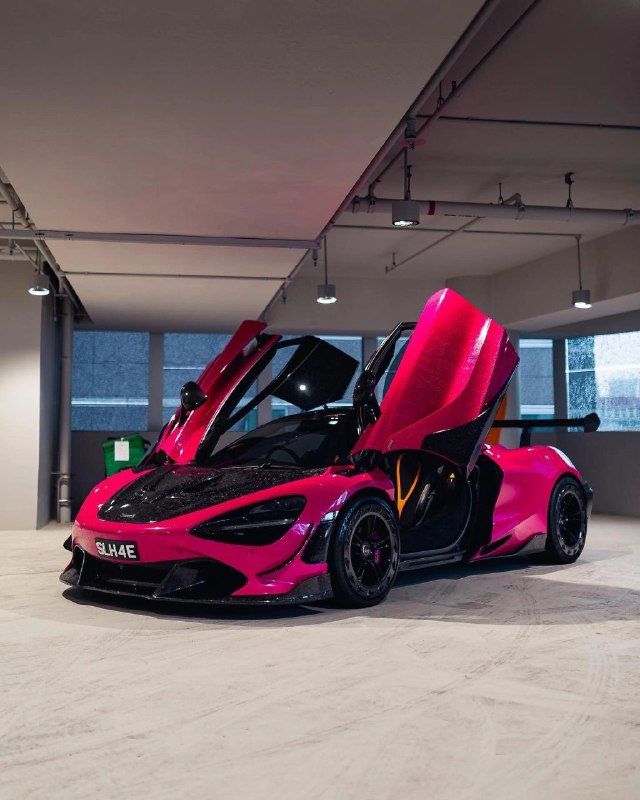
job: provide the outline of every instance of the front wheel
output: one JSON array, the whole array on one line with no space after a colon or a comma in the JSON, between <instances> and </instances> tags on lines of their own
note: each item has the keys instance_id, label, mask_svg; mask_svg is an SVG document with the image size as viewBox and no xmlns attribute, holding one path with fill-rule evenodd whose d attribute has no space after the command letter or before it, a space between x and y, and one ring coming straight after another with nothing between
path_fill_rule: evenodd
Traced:
<instances>
[{"instance_id":1,"label":"front wheel","mask_svg":"<svg viewBox=\"0 0 640 800\"><path fill-rule=\"evenodd\" d=\"M365 607L375 605L384 599L394 582L398 571L400 546L397 518L391 505L383 499L376 497L364 497L353 501L342 514L332 541L329 557L329 567L334 596L340 604L349 607Z\"/></svg>"},{"instance_id":2,"label":"front wheel","mask_svg":"<svg viewBox=\"0 0 640 800\"><path fill-rule=\"evenodd\" d=\"M554 563L570 563L576 561L584 548L587 529L587 504L584 491L576 479L569 476L560 479L553 489L550 500L548 519L548 532L545 550L548 560Z\"/></svg>"}]
</instances>

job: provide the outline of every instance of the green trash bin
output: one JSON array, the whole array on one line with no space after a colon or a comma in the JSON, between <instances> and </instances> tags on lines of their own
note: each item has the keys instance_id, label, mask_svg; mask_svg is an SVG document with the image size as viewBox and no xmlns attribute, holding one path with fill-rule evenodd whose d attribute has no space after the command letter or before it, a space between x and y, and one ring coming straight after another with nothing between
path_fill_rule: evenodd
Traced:
<instances>
[{"instance_id":1,"label":"green trash bin","mask_svg":"<svg viewBox=\"0 0 640 800\"><path fill-rule=\"evenodd\" d=\"M135 466L141 461L149 444L140 434L132 434L120 437L111 437L102 443L104 457L105 475L108 477L124 469Z\"/></svg>"}]
</instances>

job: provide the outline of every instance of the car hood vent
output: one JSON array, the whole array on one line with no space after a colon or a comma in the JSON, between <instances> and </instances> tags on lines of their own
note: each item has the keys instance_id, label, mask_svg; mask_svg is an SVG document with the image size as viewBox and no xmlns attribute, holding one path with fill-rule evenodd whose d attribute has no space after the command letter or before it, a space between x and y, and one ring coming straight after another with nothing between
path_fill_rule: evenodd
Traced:
<instances>
[{"instance_id":1,"label":"car hood vent","mask_svg":"<svg viewBox=\"0 0 640 800\"><path fill-rule=\"evenodd\" d=\"M196 511L253 493L322 473L325 469L304 469L296 467L278 468L232 467L217 469L188 465L160 467L143 475L117 492L99 511L98 516L102 520L112 522L153 523Z\"/></svg>"}]
</instances>

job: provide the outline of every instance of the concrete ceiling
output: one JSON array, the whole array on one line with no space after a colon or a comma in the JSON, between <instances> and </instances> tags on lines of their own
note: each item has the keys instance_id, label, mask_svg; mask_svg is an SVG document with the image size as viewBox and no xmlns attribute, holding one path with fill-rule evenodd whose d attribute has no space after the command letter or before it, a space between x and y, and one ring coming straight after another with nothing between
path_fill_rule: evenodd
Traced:
<instances>
[{"instance_id":1,"label":"concrete ceiling","mask_svg":"<svg viewBox=\"0 0 640 800\"><path fill-rule=\"evenodd\" d=\"M37 1L16 6L2 18L0 164L38 226L71 230L120 231L299 238L315 238L480 6L482 0L458 0L454 5L428 0L302 2L298 0L217 2L122 1L99 5L73 0ZM221 329L261 312L277 288L277 282L89 276L74 275L70 280L96 325L148 329ZM141 272L273 277L286 276L303 252L53 243L49 245L63 268L75 272Z\"/></svg>"},{"instance_id":2,"label":"concrete ceiling","mask_svg":"<svg viewBox=\"0 0 640 800\"><path fill-rule=\"evenodd\" d=\"M634 0L606 2L542 1L446 108L447 116L591 123L640 126L640 8ZM610 208L640 208L640 131L450 121L440 119L427 129L425 145L414 150L412 192L414 198L497 203L499 181L505 197L520 191L525 203L564 206L567 196L563 173L574 171L573 199L576 206ZM433 248L388 275L383 270L395 251L397 262L444 236L419 230L395 232L386 214L346 213L339 220L340 225L378 226L381 230L334 229L329 235L331 279L368 276L386 280L390 296L403 281L443 282L457 276L494 274L566 249L573 260L572 240L565 237L461 234ZM528 3L515 0L502 5L454 68L442 88L446 96L450 80L461 80ZM586 242L616 230L612 225L482 220L473 229L512 232L582 234ZM399 161L375 188L380 197L402 197L402 169ZM421 228L454 228L464 224L466 218L423 218ZM300 278L309 278L315 273L307 261ZM425 111L430 114L435 108L435 96Z\"/></svg>"}]
</instances>

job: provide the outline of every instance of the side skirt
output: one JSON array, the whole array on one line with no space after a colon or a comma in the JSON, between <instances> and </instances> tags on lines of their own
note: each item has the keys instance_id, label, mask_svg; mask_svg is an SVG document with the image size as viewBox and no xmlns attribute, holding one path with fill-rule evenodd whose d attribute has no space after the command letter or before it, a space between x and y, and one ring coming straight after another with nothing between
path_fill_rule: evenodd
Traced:
<instances>
[{"instance_id":1,"label":"side skirt","mask_svg":"<svg viewBox=\"0 0 640 800\"><path fill-rule=\"evenodd\" d=\"M427 552L408 554L400 557L399 571L401 572L430 567L459 563L463 561L464 557L464 553L458 552L434 555Z\"/></svg>"}]
</instances>

